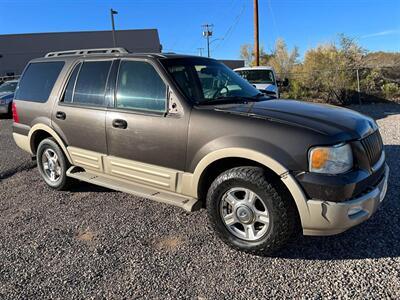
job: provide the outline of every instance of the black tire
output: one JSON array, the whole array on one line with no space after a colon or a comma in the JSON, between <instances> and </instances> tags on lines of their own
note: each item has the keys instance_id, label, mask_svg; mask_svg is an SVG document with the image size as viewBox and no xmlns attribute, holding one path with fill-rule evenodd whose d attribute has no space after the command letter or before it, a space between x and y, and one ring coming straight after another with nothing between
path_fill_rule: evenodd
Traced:
<instances>
[{"instance_id":1,"label":"black tire","mask_svg":"<svg viewBox=\"0 0 400 300\"><path fill-rule=\"evenodd\" d=\"M37 163L39 172L44 180L48 186L54 189L59 190L63 190L67 189L72 181L72 179L67 177L66 173L70 165L64 153L60 147L57 143L53 138L46 138L40 142L37 152ZM53 181L50 179L44 168L43 160L45 151L49 149L54 152L57 156L59 164L60 170L57 180Z\"/></svg>"},{"instance_id":2,"label":"black tire","mask_svg":"<svg viewBox=\"0 0 400 300\"><path fill-rule=\"evenodd\" d=\"M265 171L261 168L257 167L239 167L228 170L217 177L211 185L208 192L206 203L210 222L217 234L225 243L234 248L243 251L259 255L270 255L276 251L286 243L294 231L296 224L297 213L292 199L288 198L286 193L280 189L279 185L272 180L268 181ZM244 188L252 191L258 196L257 199L268 209L269 217L269 225L266 230L260 238L254 241L249 241L238 237L229 231L223 220L221 213L220 207L223 196L234 187Z\"/></svg>"}]
</instances>

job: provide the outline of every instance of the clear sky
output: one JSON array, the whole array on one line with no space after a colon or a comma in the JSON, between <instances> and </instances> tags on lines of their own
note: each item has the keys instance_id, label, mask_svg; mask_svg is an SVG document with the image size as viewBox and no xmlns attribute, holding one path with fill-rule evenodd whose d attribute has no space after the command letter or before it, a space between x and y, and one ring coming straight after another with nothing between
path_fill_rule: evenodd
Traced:
<instances>
[{"instance_id":1,"label":"clear sky","mask_svg":"<svg viewBox=\"0 0 400 300\"><path fill-rule=\"evenodd\" d=\"M111 28L109 12L111 7L119 12L116 18L116 29L158 28L163 50L184 53L197 54L199 47L206 47L205 39L201 36L201 24L210 23L214 25L214 38L224 38L211 43L212 57L238 59L240 46L244 43L253 43L253 0L132 0L128 1L106 0L45 0L41 1L25 0L0 0L0 34L65 31L106 30ZM400 51L400 0L259 0L260 42L268 52L272 49L275 40L279 37L283 38L290 47L297 45L302 55L309 48L325 42L334 41L338 33L343 33L358 40L361 45L371 51Z\"/></svg>"}]
</instances>

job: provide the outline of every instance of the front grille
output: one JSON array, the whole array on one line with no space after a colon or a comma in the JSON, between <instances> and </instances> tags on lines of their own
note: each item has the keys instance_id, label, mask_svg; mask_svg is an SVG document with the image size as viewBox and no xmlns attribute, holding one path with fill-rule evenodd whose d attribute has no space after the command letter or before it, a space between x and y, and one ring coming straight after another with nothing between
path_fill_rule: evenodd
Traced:
<instances>
[{"instance_id":1,"label":"front grille","mask_svg":"<svg viewBox=\"0 0 400 300\"><path fill-rule=\"evenodd\" d=\"M364 148L368 158L371 167L375 165L377 163L381 156L383 148L383 144L381 136L378 130L372 134L361 140L361 142Z\"/></svg>"}]
</instances>

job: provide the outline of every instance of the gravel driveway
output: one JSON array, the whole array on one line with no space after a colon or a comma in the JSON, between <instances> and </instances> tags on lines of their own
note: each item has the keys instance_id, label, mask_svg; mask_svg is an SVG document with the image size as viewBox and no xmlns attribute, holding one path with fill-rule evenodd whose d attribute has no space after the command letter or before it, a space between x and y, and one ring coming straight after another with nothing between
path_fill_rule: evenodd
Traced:
<instances>
[{"instance_id":1,"label":"gravel driveway","mask_svg":"<svg viewBox=\"0 0 400 300\"><path fill-rule=\"evenodd\" d=\"M69 192L55 192L45 186L28 155L17 149L12 140L9 120L0 120L0 298L16 299L71 298L138 298L145 297L153 299L222 299L301 298L400 298L400 105L369 105L358 109L377 117L383 137L391 174L387 197L379 211L369 221L340 235L331 237L299 237L273 258L253 256L232 250L217 239L207 225L207 217L204 209L190 214L180 209L83 183Z\"/></svg>"}]
</instances>

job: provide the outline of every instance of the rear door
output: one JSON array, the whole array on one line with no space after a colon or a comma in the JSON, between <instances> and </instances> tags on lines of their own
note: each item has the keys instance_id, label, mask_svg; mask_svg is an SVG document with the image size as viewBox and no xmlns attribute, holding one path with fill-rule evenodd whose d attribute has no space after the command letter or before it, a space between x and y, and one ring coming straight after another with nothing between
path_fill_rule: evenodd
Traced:
<instances>
[{"instance_id":1,"label":"rear door","mask_svg":"<svg viewBox=\"0 0 400 300\"><path fill-rule=\"evenodd\" d=\"M53 125L61 132L67 143L69 151L75 165L98 171L102 171L102 155L107 155L107 149L105 129L105 123L106 109L109 99L106 95L108 79L113 60L87 60L78 62L71 73L61 100L54 109L52 117Z\"/></svg>"}]
</instances>

